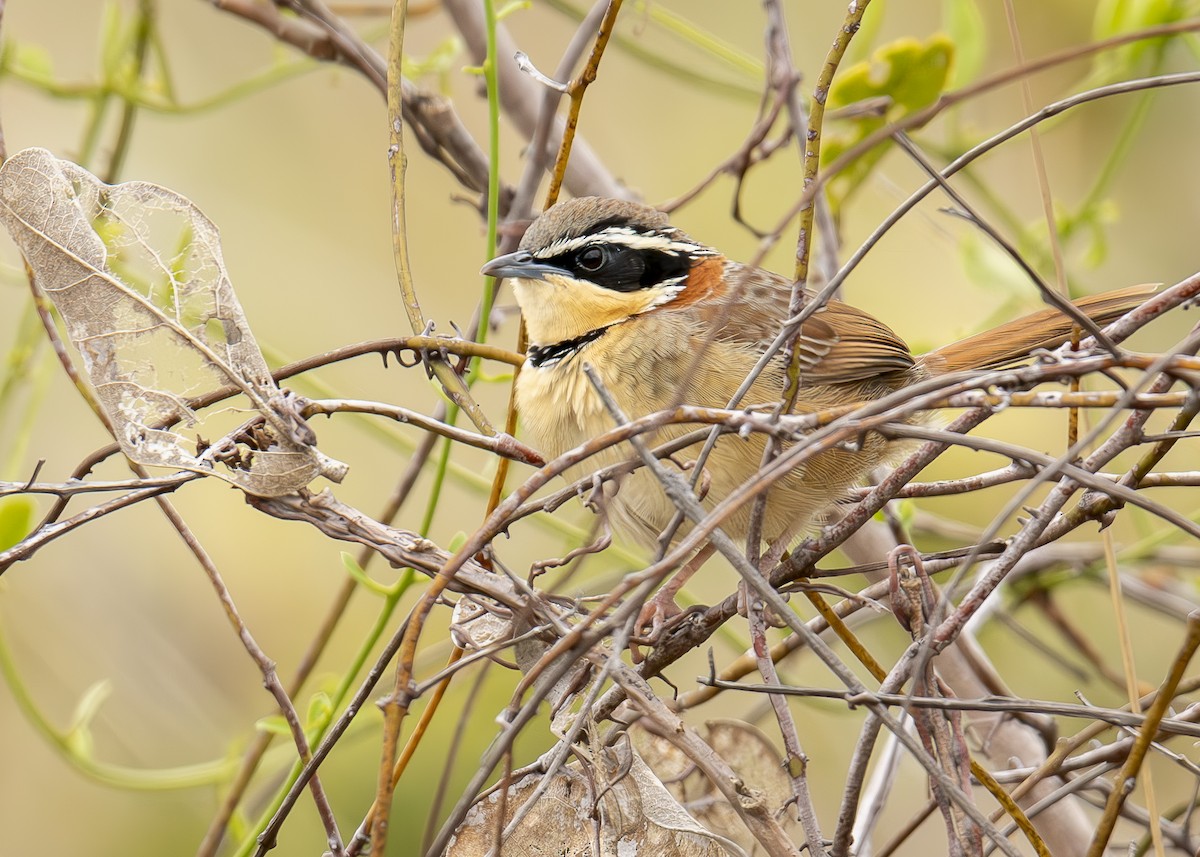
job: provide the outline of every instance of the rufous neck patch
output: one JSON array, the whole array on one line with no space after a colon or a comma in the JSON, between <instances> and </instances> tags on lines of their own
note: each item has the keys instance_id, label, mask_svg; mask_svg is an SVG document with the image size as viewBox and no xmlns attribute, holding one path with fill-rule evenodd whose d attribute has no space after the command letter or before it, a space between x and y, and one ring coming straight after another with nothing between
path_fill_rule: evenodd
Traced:
<instances>
[{"instance_id":1,"label":"rufous neck patch","mask_svg":"<svg viewBox=\"0 0 1200 857\"><path fill-rule=\"evenodd\" d=\"M724 294L727 288L725 276L726 260L719 256L701 259L690 268L683 289L669 304L664 305L665 309L679 308L688 306L702 300L716 298Z\"/></svg>"}]
</instances>

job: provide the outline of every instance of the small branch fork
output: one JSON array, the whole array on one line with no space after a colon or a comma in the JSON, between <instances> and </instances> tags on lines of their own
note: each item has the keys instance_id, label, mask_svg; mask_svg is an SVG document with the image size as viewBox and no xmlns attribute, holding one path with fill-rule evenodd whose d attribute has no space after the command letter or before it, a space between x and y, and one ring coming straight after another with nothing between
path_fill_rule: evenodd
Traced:
<instances>
[{"instance_id":1,"label":"small branch fork","mask_svg":"<svg viewBox=\"0 0 1200 857\"><path fill-rule=\"evenodd\" d=\"M592 51L581 73L562 89L569 96L569 106L559 152L552 172L551 181L546 198L546 207L553 205L558 199L571 154L579 120L584 95L587 89L596 79L600 62L603 56L622 5L622 0L608 0L608 5L596 36Z\"/></svg>"},{"instance_id":2,"label":"small branch fork","mask_svg":"<svg viewBox=\"0 0 1200 857\"><path fill-rule=\"evenodd\" d=\"M901 625L918 642L927 631L927 619L935 609L937 596L919 555L910 545L902 545L889 554L889 581L892 609ZM952 709L943 709L941 714L927 708L918 708L909 713L927 751L931 754L964 792L969 791L971 764L960 716ZM934 799L943 815L950 855L980 855L982 851L982 830L951 801L940 782L930 781ZM923 673L913 675L913 694L926 697L943 698L950 695L929 661Z\"/></svg>"}]
</instances>

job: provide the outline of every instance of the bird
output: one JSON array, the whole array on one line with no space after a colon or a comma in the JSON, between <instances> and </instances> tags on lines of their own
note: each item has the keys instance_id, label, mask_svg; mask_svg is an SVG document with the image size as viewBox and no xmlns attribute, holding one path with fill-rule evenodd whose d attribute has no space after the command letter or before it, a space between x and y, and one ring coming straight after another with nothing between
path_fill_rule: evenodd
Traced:
<instances>
[{"instance_id":1,"label":"bird","mask_svg":"<svg viewBox=\"0 0 1200 857\"><path fill-rule=\"evenodd\" d=\"M530 223L516 251L496 257L483 266L482 274L510 280L530 341L514 393L526 436L549 460L613 428L614 421L585 365L626 415L633 419L681 404L725 408L787 320L793 281L778 274L734 261L672 225L667 215L650 206L626 200L586 197L557 202ZM918 356L883 321L847 303L830 299L802 324L797 341L800 387L793 413L804 414L848 404L866 403L940 374L1011 366L1037 349L1056 347L1071 338L1073 321L1054 307ZM906 447L869 432L852 446L824 450L770 486L760 533L767 544L805 532L879 466L896 462ZM626 475L608 505L609 519L617 532L652 547L677 511L653 473L641 467ZM708 509L752 478L762 465L765 434L723 434L704 464L704 506ZM1097 323L1107 323L1143 302L1149 289L1134 287L1078 300L1075 305ZM738 407L778 406L787 383L787 359L778 355L767 364ZM609 446L563 474L573 480L635 456L628 444ZM659 627L675 613L681 574L660 590L640 619ZM751 503L745 503L721 524L729 536L745 541L750 529ZM696 427L667 424L655 436L656 442L677 438ZM699 442L673 458L686 466L699 455Z\"/></svg>"}]
</instances>

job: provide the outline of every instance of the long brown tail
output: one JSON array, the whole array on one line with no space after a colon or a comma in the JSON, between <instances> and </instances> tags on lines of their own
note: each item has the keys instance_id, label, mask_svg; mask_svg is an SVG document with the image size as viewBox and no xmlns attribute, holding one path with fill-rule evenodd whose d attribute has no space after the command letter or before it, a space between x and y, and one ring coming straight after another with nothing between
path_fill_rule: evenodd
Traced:
<instances>
[{"instance_id":1,"label":"long brown tail","mask_svg":"<svg viewBox=\"0 0 1200 857\"><path fill-rule=\"evenodd\" d=\"M1000 368L1026 359L1034 349L1057 347L1071 338L1073 321L1058 309L1050 308L1026 316L981 333L936 349L918 358L923 367L936 374L963 370ZM1073 304L1099 325L1111 322L1142 303L1157 289L1155 285L1140 285L1075 300Z\"/></svg>"}]
</instances>

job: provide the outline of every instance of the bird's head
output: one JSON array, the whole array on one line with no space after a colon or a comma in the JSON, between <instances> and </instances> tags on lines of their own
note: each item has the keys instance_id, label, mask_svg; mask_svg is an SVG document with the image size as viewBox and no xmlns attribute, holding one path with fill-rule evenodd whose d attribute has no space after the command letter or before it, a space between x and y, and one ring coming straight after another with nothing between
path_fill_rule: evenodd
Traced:
<instances>
[{"instance_id":1,"label":"bird's head","mask_svg":"<svg viewBox=\"0 0 1200 857\"><path fill-rule=\"evenodd\" d=\"M553 343L573 339L658 309L668 310L685 306L722 288L724 259L719 252L694 240L668 223L667 216L648 206L621 200L586 197L558 203L536 219L526 232L518 251L492 259L482 270L483 274L511 279L533 343Z\"/></svg>"}]
</instances>

